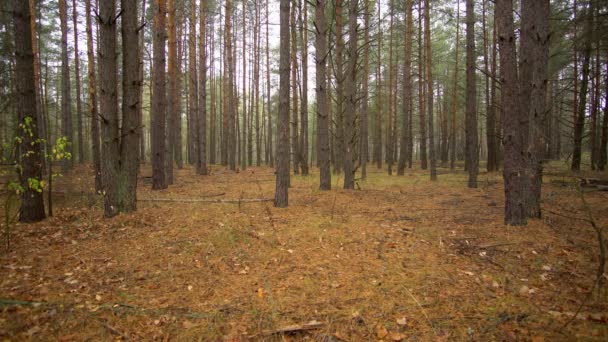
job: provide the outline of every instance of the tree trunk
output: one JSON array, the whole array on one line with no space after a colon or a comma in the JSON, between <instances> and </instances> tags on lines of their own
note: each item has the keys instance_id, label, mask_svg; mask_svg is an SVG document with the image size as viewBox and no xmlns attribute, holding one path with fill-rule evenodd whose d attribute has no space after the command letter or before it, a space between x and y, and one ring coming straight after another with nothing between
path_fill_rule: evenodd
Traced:
<instances>
[{"instance_id":1,"label":"tree trunk","mask_svg":"<svg viewBox=\"0 0 608 342\"><path fill-rule=\"evenodd\" d=\"M608 155L607 157L608 134L608 62L606 65L606 78L604 83L606 88L605 89L605 100L604 105L603 118L601 132L601 140L600 144L599 153L598 170L604 171L607 163Z\"/></svg>"},{"instance_id":2,"label":"tree trunk","mask_svg":"<svg viewBox=\"0 0 608 342\"><path fill-rule=\"evenodd\" d=\"M118 206L120 212L130 212L136 210L136 201L137 176L139 165L139 152L138 147L140 130L138 126L141 121L139 117L139 95L141 84L139 80L139 55L138 44L139 38L137 0L121 0L121 8L123 12L121 17L122 31L122 119L120 145L120 161L118 165L120 174L117 180Z\"/></svg>"},{"instance_id":3,"label":"tree trunk","mask_svg":"<svg viewBox=\"0 0 608 342\"><path fill-rule=\"evenodd\" d=\"M274 167L273 144L273 139L274 134L272 124L272 118L271 91L270 68L270 63L269 32L269 20L265 20L266 22L266 58L267 98L267 123L268 127L267 132L267 152L268 156L267 161L270 167ZM266 0L266 18L269 18L269 0Z\"/></svg>"},{"instance_id":4,"label":"tree trunk","mask_svg":"<svg viewBox=\"0 0 608 342\"><path fill-rule=\"evenodd\" d=\"M199 32L200 30L199 47L199 64L198 97L199 95L198 104L198 140L198 156L197 173L201 175L208 175L207 160L207 90L206 86L207 80L207 70L206 39L206 1L201 1L200 5Z\"/></svg>"},{"instance_id":5,"label":"tree trunk","mask_svg":"<svg viewBox=\"0 0 608 342\"><path fill-rule=\"evenodd\" d=\"M307 11L307 1L299 0L300 6L300 12L299 21L301 41L301 48L302 84L301 88L302 92L300 108L301 116L301 127L299 140L300 162L301 173L304 176L308 175L308 146L309 148L308 139L308 50L307 46L308 42L308 30L307 26L308 20Z\"/></svg>"},{"instance_id":6,"label":"tree trunk","mask_svg":"<svg viewBox=\"0 0 608 342\"><path fill-rule=\"evenodd\" d=\"M280 75L279 102L279 119L277 159L276 182L274 206L282 208L288 206L289 166L289 139L290 135L289 128L289 104L290 52L289 22L290 0L280 0L280 59L279 63Z\"/></svg>"},{"instance_id":7,"label":"tree trunk","mask_svg":"<svg viewBox=\"0 0 608 342\"><path fill-rule=\"evenodd\" d=\"M118 164L119 160L119 120L117 104L117 74L118 70L117 66L116 49L117 40L116 33L116 1L102 1L100 5L99 26L100 40L99 53L100 97L100 114L102 150L103 162L101 166L101 171L104 200L104 217L113 217L119 213L119 192L117 180L119 176Z\"/></svg>"},{"instance_id":8,"label":"tree trunk","mask_svg":"<svg viewBox=\"0 0 608 342\"><path fill-rule=\"evenodd\" d=\"M367 167L369 148L369 115L368 111L369 91L369 56L370 34L370 15L371 17L370 4L371 4L369 0L364 0L364 54L362 82L362 98L360 118L360 150L361 172L361 179L364 180L367 178Z\"/></svg>"},{"instance_id":9,"label":"tree trunk","mask_svg":"<svg viewBox=\"0 0 608 342\"><path fill-rule=\"evenodd\" d=\"M348 12L349 18L349 35L348 50L347 81L345 92L345 100L346 104L344 120L344 189L354 189L354 181L356 169L354 166L355 158L355 149L357 145L356 127L357 89L357 42L358 38L357 27L357 10L358 0L350 0Z\"/></svg>"},{"instance_id":10,"label":"tree trunk","mask_svg":"<svg viewBox=\"0 0 608 342\"><path fill-rule=\"evenodd\" d=\"M85 0L86 24L87 43L88 75L88 88L89 92L88 105L88 109L91 121L92 156L95 176L95 191L102 191L101 171L101 160L99 122L99 116L97 104L97 87L95 63L93 44L91 11L91 0Z\"/></svg>"},{"instance_id":11,"label":"tree trunk","mask_svg":"<svg viewBox=\"0 0 608 342\"><path fill-rule=\"evenodd\" d=\"M67 35L68 36L66 0L59 0L59 8L61 32L61 76L62 80L61 111L61 126L62 136L67 137L68 143L66 147L67 157L62 160L62 172L65 173L69 171L73 166L73 144L74 142L73 135L71 105L70 77L70 68L69 63Z\"/></svg>"},{"instance_id":12,"label":"tree trunk","mask_svg":"<svg viewBox=\"0 0 608 342\"><path fill-rule=\"evenodd\" d=\"M584 127L586 112L586 105L588 85L589 79L592 36L593 22L593 1L591 1L586 12L584 42L582 73L582 78L580 86L580 98L577 103L576 114L574 125L573 146L571 170L576 172L580 171L581 165L581 157L582 143L584 131Z\"/></svg>"},{"instance_id":13,"label":"tree trunk","mask_svg":"<svg viewBox=\"0 0 608 342\"><path fill-rule=\"evenodd\" d=\"M409 117L412 105L412 91L411 68L412 40L413 29L412 0L406 0L405 6L406 24L405 35L404 54L405 64L404 62L403 81L402 118L402 128L400 150L400 155L397 175L404 175L404 171L406 166L406 162L409 158L411 151L409 148L410 132L410 124Z\"/></svg>"},{"instance_id":14,"label":"tree trunk","mask_svg":"<svg viewBox=\"0 0 608 342\"><path fill-rule=\"evenodd\" d=\"M374 153L373 160L377 165L378 170L382 168L382 102L382 76L381 69L382 61L381 63L382 42L381 17L381 1L378 0L378 45L376 79L376 114L374 132Z\"/></svg>"},{"instance_id":15,"label":"tree trunk","mask_svg":"<svg viewBox=\"0 0 608 342\"><path fill-rule=\"evenodd\" d=\"M476 58L474 28L475 23L474 0L467 0L466 5L466 92L466 116L465 118L466 154L468 177L468 188L477 188L477 177L479 165L478 142L477 107L477 90L475 70L476 64Z\"/></svg>"},{"instance_id":16,"label":"tree trunk","mask_svg":"<svg viewBox=\"0 0 608 342\"><path fill-rule=\"evenodd\" d=\"M529 107L522 114L524 118L529 120L529 132L527 152L526 156L528 160L527 179L531 183L525 186L526 194L526 213L529 218L541 218L541 212L542 161L544 157L545 138L543 133L545 124L546 112L546 98L548 78L547 74L549 50L549 23L550 7L549 0L522 0L522 36L521 40L522 58L531 60L528 64L532 68L522 67L522 83L521 88L523 96L529 96L529 101L520 100L521 103L529 103ZM530 59L524 56L530 54ZM529 73L530 77L526 77Z\"/></svg>"},{"instance_id":17,"label":"tree trunk","mask_svg":"<svg viewBox=\"0 0 608 342\"><path fill-rule=\"evenodd\" d=\"M485 84L486 119L487 160L487 164L486 167L488 172L498 171L498 152L496 132L496 121L495 108L492 102L493 97L490 96L490 90L494 81L491 80L488 53L488 37L486 21L487 5L487 1L483 1L483 12L482 16L483 34L483 56L484 62Z\"/></svg>"},{"instance_id":18,"label":"tree trunk","mask_svg":"<svg viewBox=\"0 0 608 342\"><path fill-rule=\"evenodd\" d=\"M425 10L424 14L425 20L425 50L426 72L427 77L426 81L427 91L427 97L429 140L429 149L430 171L430 179L433 181L437 179L436 164L435 154L434 131L433 102L434 98L432 64L431 43L430 20L430 9L429 0L425 0Z\"/></svg>"},{"instance_id":19,"label":"tree trunk","mask_svg":"<svg viewBox=\"0 0 608 342\"><path fill-rule=\"evenodd\" d=\"M497 33L500 52L501 103L504 109L504 159L505 215L505 225L525 225L527 221L525 210L525 202L523 193L525 162L523 155L523 133L519 131L522 117L518 96L519 92L515 46L515 38L513 24L513 5L512 0L497 0L495 6ZM509 112L507 115L507 107Z\"/></svg>"},{"instance_id":20,"label":"tree trunk","mask_svg":"<svg viewBox=\"0 0 608 342\"><path fill-rule=\"evenodd\" d=\"M389 10L390 12L389 37L389 67L388 71L389 75L388 94L388 126L386 134L386 153L387 169L388 175L392 175L393 157L393 138L394 140L393 131L393 96L395 84L394 79L393 54L394 13L394 0L390 0Z\"/></svg>"},{"instance_id":21,"label":"tree trunk","mask_svg":"<svg viewBox=\"0 0 608 342\"><path fill-rule=\"evenodd\" d=\"M335 143L336 141L334 167L336 172L340 173L344 165L345 149L344 142L344 84L343 59L343 48L344 44L343 37L343 0L335 0L335 46L335 59L334 70L336 86L336 114L334 119L335 125Z\"/></svg>"},{"instance_id":22,"label":"tree trunk","mask_svg":"<svg viewBox=\"0 0 608 342\"><path fill-rule=\"evenodd\" d=\"M77 13L76 0L72 0L74 40L74 62L76 94L76 114L77 122L78 156L78 163L84 163L84 144L83 127L82 112L81 95L80 72L79 42L78 34L77 17L78 19Z\"/></svg>"},{"instance_id":23,"label":"tree trunk","mask_svg":"<svg viewBox=\"0 0 608 342\"><path fill-rule=\"evenodd\" d=\"M34 59L29 2L21 0L13 0L13 7L15 60L15 85L17 118L20 125L23 125L18 134L21 138L18 147L21 168L19 175L20 183L23 189L19 214L19 222L38 222L45 218L43 194L43 189L40 183L42 179L42 160L41 145L38 134L38 118L36 106Z\"/></svg>"},{"instance_id":24,"label":"tree trunk","mask_svg":"<svg viewBox=\"0 0 608 342\"><path fill-rule=\"evenodd\" d=\"M318 159L320 170L320 190L331 190L331 184L330 157L329 144L329 134L327 106L328 101L326 88L329 87L326 80L327 52L327 37L328 31L325 11L327 3L326 0L316 0L315 13L315 52L316 74L317 135L318 153Z\"/></svg>"},{"instance_id":25,"label":"tree trunk","mask_svg":"<svg viewBox=\"0 0 608 342\"><path fill-rule=\"evenodd\" d=\"M457 0L457 12L456 27L455 50L454 78L453 84L452 95L452 117L450 137L450 169L453 170L455 169L456 156L456 125L458 106L458 102L459 98L458 93L458 78L459 52L460 28L460 0Z\"/></svg>"},{"instance_id":26,"label":"tree trunk","mask_svg":"<svg viewBox=\"0 0 608 342\"><path fill-rule=\"evenodd\" d=\"M296 20L295 14L297 9L296 4L296 0L292 0L290 16L291 47L291 94L293 102L291 112L291 123L292 127L291 132L291 138L292 158L294 174L299 174L299 168L300 156L299 145L298 118L299 114L298 109L298 96L297 77L298 72L297 49Z\"/></svg>"},{"instance_id":27,"label":"tree trunk","mask_svg":"<svg viewBox=\"0 0 608 342\"><path fill-rule=\"evenodd\" d=\"M196 32L196 15L197 13L195 0L191 0L190 5L189 27L188 46L189 55L188 59L189 65L189 116L190 143L190 162L196 166L197 172L199 168L199 158L200 154L199 149L200 144L198 131L199 123L199 106L198 95L199 91L198 84L198 69L196 56L197 52L196 45L197 45Z\"/></svg>"},{"instance_id":28,"label":"tree trunk","mask_svg":"<svg viewBox=\"0 0 608 342\"><path fill-rule=\"evenodd\" d=\"M174 149L176 137L176 117L180 114L177 112L178 90L176 64L178 63L177 58L177 39L176 16L176 7L175 0L167 0L167 14L168 36L167 47L168 51L167 68L168 75L167 106L167 120L166 137L167 135L165 150L165 175L167 184L171 186L174 182L173 164L174 156Z\"/></svg>"},{"instance_id":29,"label":"tree trunk","mask_svg":"<svg viewBox=\"0 0 608 342\"><path fill-rule=\"evenodd\" d=\"M427 137L426 114L426 100L424 87L428 81L426 80L425 61L423 54L423 49L424 45L423 40L423 19L422 6L423 0L419 0L418 5L419 18L418 23L418 72L419 76L418 85L419 111L420 142L420 153L421 167L424 171L428 168L427 153Z\"/></svg>"},{"instance_id":30,"label":"tree trunk","mask_svg":"<svg viewBox=\"0 0 608 342\"><path fill-rule=\"evenodd\" d=\"M165 27L166 17L166 0L154 0L153 52L153 61L152 80L153 84L152 93L151 113L152 161L152 190L167 189L167 184L165 172L165 145L166 123L165 58L165 45L166 31Z\"/></svg>"},{"instance_id":31,"label":"tree trunk","mask_svg":"<svg viewBox=\"0 0 608 342\"><path fill-rule=\"evenodd\" d=\"M228 117L228 125L226 134L227 138L228 162L231 171L236 171L236 159L237 145L236 118L235 88L234 84L235 76L235 59L233 53L232 43L233 39L231 31L232 29L232 21L231 17L232 11L232 5L230 0L226 0L225 9L225 39L227 78L225 93L227 104L226 110Z\"/></svg>"}]
</instances>

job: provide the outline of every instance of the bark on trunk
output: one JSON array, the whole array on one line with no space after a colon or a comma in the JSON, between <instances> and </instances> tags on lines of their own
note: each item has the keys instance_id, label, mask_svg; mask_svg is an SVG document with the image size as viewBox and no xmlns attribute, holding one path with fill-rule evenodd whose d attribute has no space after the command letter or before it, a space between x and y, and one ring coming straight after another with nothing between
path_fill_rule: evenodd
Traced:
<instances>
[{"instance_id":1,"label":"bark on trunk","mask_svg":"<svg viewBox=\"0 0 608 342\"><path fill-rule=\"evenodd\" d=\"M28 1L14 0L13 7L15 62L15 90L17 98L16 105L17 117L19 124L23 125L18 134L21 138L18 148L20 160L21 171L19 176L22 189L19 222L38 222L45 218L43 194L43 188L34 186L42 181L42 161L41 144L38 140L38 125L36 103L34 60L32 41L32 33L30 19L31 14Z\"/></svg>"},{"instance_id":2,"label":"bark on trunk","mask_svg":"<svg viewBox=\"0 0 608 342\"><path fill-rule=\"evenodd\" d=\"M279 118L278 141L277 159L276 182L274 205L276 207L288 207L289 167L289 104L290 52L289 22L290 0L280 0L280 59L279 63L280 75L279 102Z\"/></svg>"}]
</instances>

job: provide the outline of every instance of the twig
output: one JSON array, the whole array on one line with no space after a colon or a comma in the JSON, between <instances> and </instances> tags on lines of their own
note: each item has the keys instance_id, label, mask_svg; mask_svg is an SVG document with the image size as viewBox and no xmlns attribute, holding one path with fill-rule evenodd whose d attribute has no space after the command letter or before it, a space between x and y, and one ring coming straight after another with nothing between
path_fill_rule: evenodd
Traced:
<instances>
[{"instance_id":1,"label":"twig","mask_svg":"<svg viewBox=\"0 0 608 342\"><path fill-rule=\"evenodd\" d=\"M172 202L195 203L236 203L240 205L240 203L263 202L274 201L270 198L253 198L231 199L190 199L168 198L144 198L142 199L138 199L138 201L147 202Z\"/></svg>"}]
</instances>

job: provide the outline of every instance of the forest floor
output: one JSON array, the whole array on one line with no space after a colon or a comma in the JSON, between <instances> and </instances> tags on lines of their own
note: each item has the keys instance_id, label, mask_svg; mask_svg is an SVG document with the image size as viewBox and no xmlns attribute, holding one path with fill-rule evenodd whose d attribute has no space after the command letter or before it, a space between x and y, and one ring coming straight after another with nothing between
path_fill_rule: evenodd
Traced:
<instances>
[{"instance_id":1,"label":"forest floor","mask_svg":"<svg viewBox=\"0 0 608 342\"><path fill-rule=\"evenodd\" d=\"M522 340L541 341L574 340L605 341L608 337L608 289L599 292L595 284L599 260L596 233L588 221L591 216L600 228L608 226L608 192L587 192L581 195L568 173L553 165L547 169L543 191L544 219L530 221L527 227L503 226L503 187L501 173L480 174L478 189L467 189L465 173L440 169L439 180L431 184L426 170L406 170L406 176L390 176L372 166L367 180L358 182L359 191L341 190L342 177L333 177L334 191L318 191L318 175L292 177L288 209L275 209L271 202L245 202L249 199L273 198L275 183L272 169L255 167L236 174L214 165L210 177L197 176L188 168L176 172L176 184L163 191L150 191L150 168L144 167L138 191L139 211L104 220L99 199L92 190L92 171L82 166L57 181L55 216L37 224L13 225L10 251L0 250L0 339L68 341L126 339L136 340L269 341L399 341ZM232 203L195 202L201 200L237 199Z\"/></svg>"}]
</instances>

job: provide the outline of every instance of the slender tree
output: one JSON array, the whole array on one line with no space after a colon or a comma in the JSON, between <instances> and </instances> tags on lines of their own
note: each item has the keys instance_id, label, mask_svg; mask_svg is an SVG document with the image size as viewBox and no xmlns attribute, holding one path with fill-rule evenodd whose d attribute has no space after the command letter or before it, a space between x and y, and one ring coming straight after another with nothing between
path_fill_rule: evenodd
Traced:
<instances>
[{"instance_id":1,"label":"slender tree","mask_svg":"<svg viewBox=\"0 0 608 342\"><path fill-rule=\"evenodd\" d=\"M349 34L348 50L347 83L345 91L345 97L346 109L344 117L344 189L354 189L354 181L356 169L354 165L355 160L355 150L357 138L356 131L357 87L357 42L358 38L357 25L357 18L358 0L350 0L348 10L349 22L348 26Z\"/></svg>"},{"instance_id":2,"label":"slender tree","mask_svg":"<svg viewBox=\"0 0 608 342\"><path fill-rule=\"evenodd\" d=\"M176 66L177 62L177 38L176 15L176 0L167 0L167 35L168 33L167 48L168 52L167 65L168 80L166 116L167 124L166 128L165 163L165 175L167 184L171 186L174 182L173 162L174 160L174 149L176 137L176 118L179 114L177 111L178 94L177 73Z\"/></svg>"},{"instance_id":3,"label":"slender tree","mask_svg":"<svg viewBox=\"0 0 608 342\"><path fill-rule=\"evenodd\" d=\"M78 33L78 13L76 4L76 0L72 0L73 27L74 35L74 68L75 76L76 98L76 108L78 151L78 163L84 163L84 146L83 123L82 110L81 95L80 72L79 40Z\"/></svg>"},{"instance_id":4,"label":"slender tree","mask_svg":"<svg viewBox=\"0 0 608 342\"><path fill-rule=\"evenodd\" d=\"M364 0L364 41L363 64L362 87L361 94L362 92L360 119L360 153L361 175L361 179L365 180L367 176L367 164L369 157L369 115L368 111L369 91L369 56L370 34L370 0Z\"/></svg>"},{"instance_id":5,"label":"slender tree","mask_svg":"<svg viewBox=\"0 0 608 342\"><path fill-rule=\"evenodd\" d=\"M20 161L19 178L22 189L19 216L20 222L36 222L45 219L43 193L41 187L33 186L42 180L42 159L41 144L39 143L35 84L34 59L30 18L30 7L28 1L13 0L13 25L15 56L15 86L17 118L20 126L19 133L20 137L18 147Z\"/></svg>"},{"instance_id":6,"label":"slender tree","mask_svg":"<svg viewBox=\"0 0 608 342\"><path fill-rule=\"evenodd\" d=\"M68 142L65 150L73 157L73 150L72 146L74 141L73 137L71 104L70 75L70 70L68 50L68 42L67 9L66 0L59 0L59 7L61 34L61 76L62 81L61 88L62 92L61 93L61 127L62 135L67 138ZM62 162L62 170L64 173L70 170L73 166L73 160L70 156L69 158L64 158Z\"/></svg>"},{"instance_id":7,"label":"slender tree","mask_svg":"<svg viewBox=\"0 0 608 342\"><path fill-rule=\"evenodd\" d=\"M593 9L594 1L590 1L590 2L585 15L585 28L583 54L582 77L580 85L580 97L577 103L574 125L573 144L571 171L580 171L581 163L582 142L583 138L584 128L586 113L586 104L588 88L590 68L590 62L592 46L593 17L594 13Z\"/></svg>"},{"instance_id":8,"label":"slender tree","mask_svg":"<svg viewBox=\"0 0 608 342\"><path fill-rule=\"evenodd\" d=\"M528 96L530 101L519 101L523 103L529 103L529 107L521 114L529 120L529 131L527 152L528 166L526 179L531 183L525 186L526 194L526 206L527 216L531 218L541 218L541 210L542 161L545 157L545 148L546 144L544 132L546 115L546 99L548 79L549 34L549 23L550 7L549 0L522 0L522 35L521 42L522 58L530 60L527 66L521 68L521 78L523 82L521 86L522 96ZM529 58L523 57L529 54ZM525 77L527 73L531 77Z\"/></svg>"},{"instance_id":9,"label":"slender tree","mask_svg":"<svg viewBox=\"0 0 608 342\"><path fill-rule=\"evenodd\" d=\"M280 59L279 64L280 74L279 97L279 118L277 159L276 182L274 205L276 207L288 207L289 168L289 140L290 136L289 127L289 107L290 49L289 24L290 0L280 0Z\"/></svg>"},{"instance_id":10,"label":"slender tree","mask_svg":"<svg viewBox=\"0 0 608 342\"><path fill-rule=\"evenodd\" d=\"M424 48L423 35L423 16L422 6L423 0L419 0L418 4L418 81L419 114L420 144L420 151L421 167L424 171L428 168L427 149L427 137L426 100L427 100L425 87L428 81L426 80L427 76L425 68L425 59L423 53Z\"/></svg>"},{"instance_id":11,"label":"slender tree","mask_svg":"<svg viewBox=\"0 0 608 342\"><path fill-rule=\"evenodd\" d=\"M403 85L402 106L402 126L399 163L397 173L399 175L404 175L404 171L406 166L406 162L409 158L411 151L409 148L409 144L411 129L409 117L411 112L412 102L412 95L411 64L413 24L412 11L412 0L406 0L405 6L406 24L405 32L404 55Z\"/></svg>"},{"instance_id":12,"label":"slender tree","mask_svg":"<svg viewBox=\"0 0 608 342\"><path fill-rule=\"evenodd\" d=\"M199 64L198 97L199 110L198 117L198 152L199 152L197 168L197 172L202 175L208 175L207 158L207 86L207 67L206 40L207 36L206 23L206 1L202 0L200 3L199 30L200 34L199 41Z\"/></svg>"},{"instance_id":13,"label":"slender tree","mask_svg":"<svg viewBox=\"0 0 608 342\"><path fill-rule=\"evenodd\" d=\"M301 41L301 59L302 79L301 90L302 92L300 108L301 116L301 127L299 141L300 149L300 164L302 176L308 175L308 150L309 146L308 135L308 29L307 25L308 19L307 12L308 12L306 0L299 0L300 8L299 24Z\"/></svg>"},{"instance_id":14,"label":"slender tree","mask_svg":"<svg viewBox=\"0 0 608 342\"><path fill-rule=\"evenodd\" d=\"M93 43L91 12L91 0L85 0L87 47L88 73L88 110L91 121L90 128L91 126L92 155L95 177L95 187L96 191L102 191L101 172L101 158L100 141L99 116L97 102L97 82Z\"/></svg>"},{"instance_id":15,"label":"slender tree","mask_svg":"<svg viewBox=\"0 0 608 342\"><path fill-rule=\"evenodd\" d=\"M460 2L461 1L457 0L456 21L455 53L454 73L452 93L452 115L450 137L450 169L453 170L455 169L456 156L456 134L458 103L459 98L458 93L458 78L459 52L460 28Z\"/></svg>"},{"instance_id":16,"label":"slender tree","mask_svg":"<svg viewBox=\"0 0 608 342\"><path fill-rule=\"evenodd\" d=\"M266 67L266 76L267 98L267 126L268 124L267 133L267 161L270 167L274 167L273 144L273 140L272 138L274 134L272 124L271 91L270 68L270 58L269 35L269 0L266 0Z\"/></svg>"},{"instance_id":17,"label":"slender tree","mask_svg":"<svg viewBox=\"0 0 608 342\"><path fill-rule=\"evenodd\" d=\"M468 188L477 188L477 177L479 165L478 148L477 105L477 85L475 71L476 64L475 37L474 29L475 23L474 0L467 0L466 5L466 112L465 123L466 151L468 178Z\"/></svg>"},{"instance_id":18,"label":"slender tree","mask_svg":"<svg viewBox=\"0 0 608 342\"><path fill-rule=\"evenodd\" d=\"M503 170L505 193L505 225L525 225L527 221L523 188L525 181L524 141L520 126L523 118L518 97L519 90L513 21L513 0L496 0L495 6L497 34L500 57L501 103L504 109L504 116L503 120L504 128L504 165Z\"/></svg>"},{"instance_id":19,"label":"slender tree","mask_svg":"<svg viewBox=\"0 0 608 342\"><path fill-rule=\"evenodd\" d=\"M327 52L327 37L328 31L325 11L327 3L326 0L316 0L315 13L315 51L316 73L316 99L317 121L317 142L319 149L318 157L320 170L320 190L331 190L331 184L330 160L329 141L329 134L327 105L328 100L326 89L328 86L326 79L327 69L326 71L328 53Z\"/></svg>"},{"instance_id":20,"label":"slender tree","mask_svg":"<svg viewBox=\"0 0 608 342\"><path fill-rule=\"evenodd\" d=\"M190 142L190 160L198 169L199 163L199 146L200 146L198 130L199 124L199 106L198 95L199 91L198 84L198 69L196 57L197 51L196 27L197 21L196 17L197 13L196 2L195 0L190 0L190 9L189 26L188 45L189 89L189 94L188 98L189 102L189 113L188 118L189 122Z\"/></svg>"},{"instance_id":21,"label":"slender tree","mask_svg":"<svg viewBox=\"0 0 608 342\"><path fill-rule=\"evenodd\" d=\"M165 64L166 12L166 0L154 0L153 50L152 89L151 124L152 131L151 135L152 139L152 189L157 190L167 188L167 184L165 172L165 145L166 123L166 104L165 75Z\"/></svg>"},{"instance_id":22,"label":"slender tree","mask_svg":"<svg viewBox=\"0 0 608 342\"><path fill-rule=\"evenodd\" d=\"M485 91L486 113L486 130L487 152L487 163L486 167L488 172L497 171L498 169L498 147L496 131L496 114L495 107L493 103L493 96L490 95L494 82L489 66L488 45L487 14L487 1L482 1L482 7L483 50L484 69L485 79Z\"/></svg>"},{"instance_id":23,"label":"slender tree","mask_svg":"<svg viewBox=\"0 0 608 342\"><path fill-rule=\"evenodd\" d=\"M428 121L429 145L430 177L431 181L437 180L434 135L434 119L433 114L434 108L433 104L434 96L434 92L432 68L431 40L430 23L430 9L429 0L425 0L424 20L425 54L426 84L427 90L426 97L427 95Z\"/></svg>"}]
</instances>

